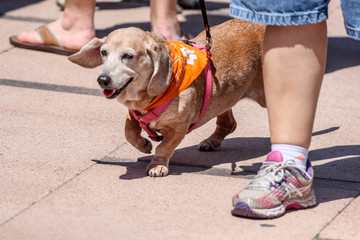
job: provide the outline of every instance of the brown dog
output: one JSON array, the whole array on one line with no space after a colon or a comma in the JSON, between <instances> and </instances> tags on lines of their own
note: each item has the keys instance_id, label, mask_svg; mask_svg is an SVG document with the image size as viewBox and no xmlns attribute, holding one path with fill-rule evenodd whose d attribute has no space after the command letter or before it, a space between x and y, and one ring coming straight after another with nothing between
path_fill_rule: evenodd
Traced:
<instances>
[{"instance_id":1,"label":"brown dog","mask_svg":"<svg viewBox=\"0 0 360 240\"><path fill-rule=\"evenodd\" d=\"M98 80L103 89L108 92L108 97L116 98L129 109L135 109L144 114L144 109L155 97L163 92L169 83L172 72L173 63L170 57L170 47L165 38L157 34L146 32L136 28L118 29L102 39L93 39L77 53L69 57L71 61L87 68L92 68L104 64L103 69ZM262 51L265 26L238 20L231 20L211 28L213 42L211 51L212 87L211 99L206 113L198 126L202 125L211 119L217 117L217 128L213 134L199 144L199 149L203 151L211 151L219 148L224 138L236 129L236 122L233 116L231 108L242 98L250 98L259 103L262 107L266 107L262 75ZM163 140L156 149L155 154L147 168L147 173L151 176L167 176L169 160L175 149L183 139L190 126L197 121L202 108L205 91L205 75L203 71L198 78L187 88L176 97L159 117L150 122L149 126L163 135ZM146 153L151 153L152 145L150 141L142 137L139 122L129 113L126 120L125 133L127 140L140 151ZM201 46L205 46L206 42L205 32L203 32L191 40Z\"/></svg>"}]
</instances>

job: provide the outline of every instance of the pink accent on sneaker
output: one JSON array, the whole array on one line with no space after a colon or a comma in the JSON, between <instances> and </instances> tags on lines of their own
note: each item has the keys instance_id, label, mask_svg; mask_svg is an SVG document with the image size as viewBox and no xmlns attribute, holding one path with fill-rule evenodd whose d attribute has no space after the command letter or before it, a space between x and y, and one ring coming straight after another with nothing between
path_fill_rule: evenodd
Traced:
<instances>
[{"instance_id":1,"label":"pink accent on sneaker","mask_svg":"<svg viewBox=\"0 0 360 240\"><path fill-rule=\"evenodd\" d=\"M297 203L295 203L288 205L286 208L287 210L292 209L296 209L303 208L303 206L302 205Z\"/></svg>"},{"instance_id":2,"label":"pink accent on sneaker","mask_svg":"<svg viewBox=\"0 0 360 240\"><path fill-rule=\"evenodd\" d=\"M283 157L280 151L274 150L276 151L273 151L269 153L267 158L266 161L267 162L281 162L283 161Z\"/></svg>"}]
</instances>

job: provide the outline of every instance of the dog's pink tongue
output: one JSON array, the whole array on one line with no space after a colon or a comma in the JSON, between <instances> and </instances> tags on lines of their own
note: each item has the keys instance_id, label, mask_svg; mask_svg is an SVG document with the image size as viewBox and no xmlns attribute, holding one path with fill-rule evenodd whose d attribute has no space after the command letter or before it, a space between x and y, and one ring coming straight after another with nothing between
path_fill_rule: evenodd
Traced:
<instances>
[{"instance_id":1,"label":"dog's pink tongue","mask_svg":"<svg viewBox=\"0 0 360 240\"><path fill-rule=\"evenodd\" d=\"M105 89L104 88L103 93L106 97L111 97L113 95L114 91L115 90L111 90Z\"/></svg>"}]
</instances>

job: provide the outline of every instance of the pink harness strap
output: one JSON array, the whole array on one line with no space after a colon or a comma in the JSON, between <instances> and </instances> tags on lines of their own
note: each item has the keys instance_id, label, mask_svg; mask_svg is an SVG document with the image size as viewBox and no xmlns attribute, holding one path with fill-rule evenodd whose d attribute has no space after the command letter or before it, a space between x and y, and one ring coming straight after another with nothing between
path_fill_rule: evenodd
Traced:
<instances>
[{"instance_id":1,"label":"pink harness strap","mask_svg":"<svg viewBox=\"0 0 360 240\"><path fill-rule=\"evenodd\" d=\"M205 67L205 77L206 81L205 92L204 100L201 112L199 117L196 123L192 125L188 131L187 130L187 134L194 130L200 122L205 114L210 101L212 89L212 74L210 62L210 57L209 58L209 59L206 66ZM207 51L203 48L204 47L199 46L194 43L192 43L193 46L205 52ZM207 52L209 55L210 56L210 52Z\"/></svg>"},{"instance_id":2,"label":"pink harness strap","mask_svg":"<svg viewBox=\"0 0 360 240\"><path fill-rule=\"evenodd\" d=\"M161 141L163 138L163 136L159 136L154 130L149 127L149 123L153 120L157 118L166 108L170 103L172 99L167 101L161 105L152 109L145 114L143 116L140 112L136 110L130 110L130 111L134 117L139 123L140 127L148 133L149 137L150 138L155 141Z\"/></svg>"},{"instance_id":3,"label":"pink harness strap","mask_svg":"<svg viewBox=\"0 0 360 240\"><path fill-rule=\"evenodd\" d=\"M140 127L145 130L148 134L150 139L154 141L162 141L163 136L157 134L157 132L150 128L149 125L150 122L158 117L166 108L170 103L173 100L171 99L159 106L152 109L142 116L138 110L130 110L130 111L136 120L139 121ZM201 121L206 112L208 106L210 101L212 89L212 74L210 62L210 57L205 67L205 77L206 81L204 101L200 115L196 123L191 126L187 132L187 134L194 130ZM194 43L192 43L193 46L205 52L207 51L203 47L199 46ZM209 55L210 56L210 52L207 52Z\"/></svg>"}]
</instances>

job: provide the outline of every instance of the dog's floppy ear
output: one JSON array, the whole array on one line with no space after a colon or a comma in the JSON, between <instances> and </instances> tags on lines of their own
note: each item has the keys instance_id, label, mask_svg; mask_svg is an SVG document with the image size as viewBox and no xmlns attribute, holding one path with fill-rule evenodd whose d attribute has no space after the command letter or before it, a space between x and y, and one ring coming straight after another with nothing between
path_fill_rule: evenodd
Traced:
<instances>
[{"instance_id":1,"label":"dog's floppy ear","mask_svg":"<svg viewBox=\"0 0 360 240\"><path fill-rule=\"evenodd\" d=\"M170 56L168 43L164 37L158 34L154 33L149 33L155 41L151 43L147 46L147 52L153 62L154 66L153 73L151 77L150 81L147 87L147 91L149 95L155 96L161 94L166 88L169 83L171 77L173 64L172 60Z\"/></svg>"},{"instance_id":2,"label":"dog's floppy ear","mask_svg":"<svg viewBox=\"0 0 360 240\"><path fill-rule=\"evenodd\" d=\"M80 51L68 57L70 61L79 65L86 68L94 68L102 64L102 58L100 54L100 48L103 44L105 40L105 38L100 39L98 38L94 38L88 43L80 49Z\"/></svg>"}]
</instances>

